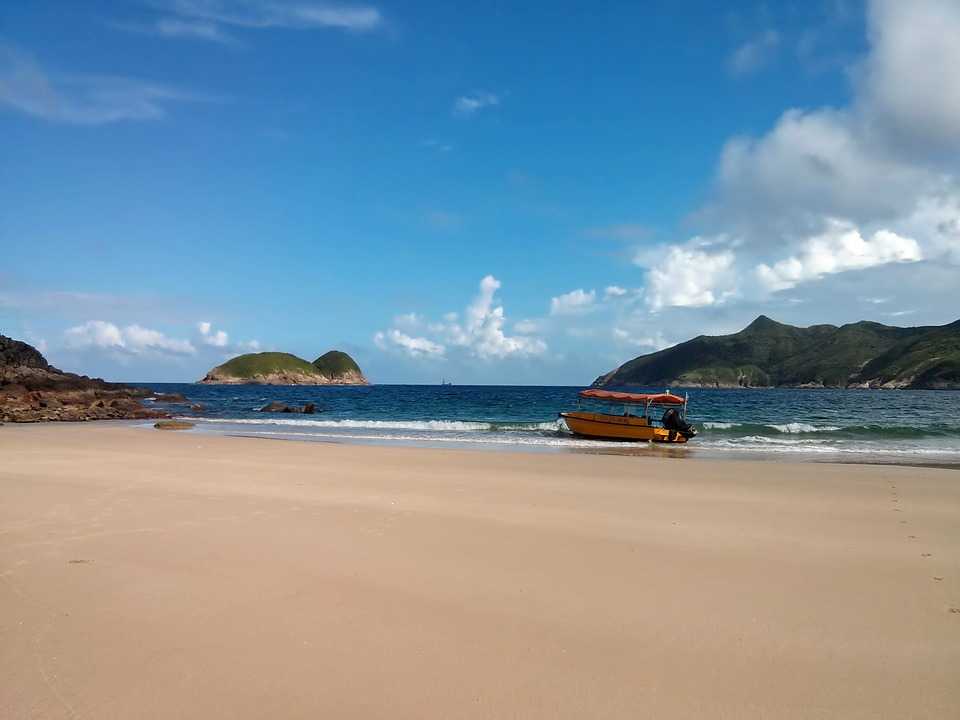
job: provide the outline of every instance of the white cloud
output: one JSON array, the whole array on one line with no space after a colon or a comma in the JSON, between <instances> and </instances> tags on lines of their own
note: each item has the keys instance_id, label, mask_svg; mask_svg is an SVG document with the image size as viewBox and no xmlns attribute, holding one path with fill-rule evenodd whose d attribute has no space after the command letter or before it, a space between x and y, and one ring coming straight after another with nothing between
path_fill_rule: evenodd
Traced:
<instances>
[{"instance_id":1,"label":"white cloud","mask_svg":"<svg viewBox=\"0 0 960 720\"><path fill-rule=\"evenodd\" d=\"M31 56L8 45L0 44L0 104L5 104L23 113L51 121L83 125L97 125L129 120L150 120L165 117L167 105L175 102L196 101L203 98L167 86L125 77L69 74L51 75L45 72Z\"/></svg>"},{"instance_id":2,"label":"white cloud","mask_svg":"<svg viewBox=\"0 0 960 720\"><path fill-rule=\"evenodd\" d=\"M176 355L193 355L196 351L195 347L188 341L168 337L161 332L133 324L121 328L112 323L94 319L78 326L72 327L65 331L65 338L67 346L74 349L92 348L133 354L154 353Z\"/></svg>"},{"instance_id":3,"label":"white cloud","mask_svg":"<svg viewBox=\"0 0 960 720\"><path fill-rule=\"evenodd\" d=\"M374 336L374 343L381 349L388 350L391 346L402 349L405 353L412 357L428 357L441 358L445 353L446 349L442 344L436 343L424 337L412 337L394 328L389 330L377 332Z\"/></svg>"},{"instance_id":4,"label":"white cloud","mask_svg":"<svg viewBox=\"0 0 960 720\"><path fill-rule=\"evenodd\" d=\"M582 314L590 311L594 306L596 298L596 293L594 290L586 291L582 289L577 289L565 294L552 298L550 305L550 315L565 315Z\"/></svg>"},{"instance_id":5,"label":"white cloud","mask_svg":"<svg viewBox=\"0 0 960 720\"><path fill-rule=\"evenodd\" d=\"M115 22L109 24L114 28L134 33L160 36L166 38L181 38L216 42L222 44L233 44L237 41L232 36L225 32L221 26L213 22L173 17L162 17L149 23Z\"/></svg>"},{"instance_id":6,"label":"white cloud","mask_svg":"<svg viewBox=\"0 0 960 720\"><path fill-rule=\"evenodd\" d=\"M872 267L895 262L915 262L922 259L921 249L916 241L886 230L880 230L866 240L857 228L850 223L833 219L825 232L806 241L799 254L779 261L772 266L761 263L755 270L763 286L772 291L788 289L807 281L819 279L824 275Z\"/></svg>"},{"instance_id":7,"label":"white cloud","mask_svg":"<svg viewBox=\"0 0 960 720\"><path fill-rule=\"evenodd\" d=\"M453 109L455 114L463 116L470 116L485 108L500 105L500 97L492 92L480 91L458 97L455 101Z\"/></svg>"},{"instance_id":8,"label":"white cloud","mask_svg":"<svg viewBox=\"0 0 960 720\"><path fill-rule=\"evenodd\" d=\"M619 286L612 285L605 288L604 292L604 296L607 300L615 298L622 297L628 294L628 290Z\"/></svg>"},{"instance_id":9,"label":"white cloud","mask_svg":"<svg viewBox=\"0 0 960 720\"><path fill-rule=\"evenodd\" d=\"M960 4L953 0L873 0L868 8L870 51L852 73L854 96L848 107L787 110L768 132L758 137L736 137L727 142L721 155L712 203L697 216L721 240L706 244L697 239L640 253L636 263L649 268L645 298L649 308L713 306L739 300L756 301L776 292L819 281L831 275L926 261L960 263L960 182L955 161L960 154L960 74L952 72L960 63ZM884 295L891 289L877 285L885 275L873 271L863 296Z\"/></svg>"},{"instance_id":10,"label":"white cloud","mask_svg":"<svg viewBox=\"0 0 960 720\"><path fill-rule=\"evenodd\" d=\"M534 334L540 330L540 325L537 321L530 319L523 319L513 324L514 331L520 334L525 335Z\"/></svg>"},{"instance_id":11,"label":"white cloud","mask_svg":"<svg viewBox=\"0 0 960 720\"><path fill-rule=\"evenodd\" d=\"M212 326L210 322L198 322L197 327L201 336L201 341L206 345L221 348L228 346L229 342L229 336L225 331L221 330L213 331Z\"/></svg>"},{"instance_id":12,"label":"white cloud","mask_svg":"<svg viewBox=\"0 0 960 720\"><path fill-rule=\"evenodd\" d=\"M861 72L861 101L867 106L864 111L880 119L899 134L924 145L944 143L955 147L960 139L960 58L960 4L955 0L873 0L868 13L871 52Z\"/></svg>"},{"instance_id":13,"label":"white cloud","mask_svg":"<svg viewBox=\"0 0 960 720\"><path fill-rule=\"evenodd\" d=\"M742 75L758 71L772 61L780 44L780 34L776 31L769 28L736 49L729 59L729 66L732 73Z\"/></svg>"},{"instance_id":14,"label":"white cloud","mask_svg":"<svg viewBox=\"0 0 960 720\"><path fill-rule=\"evenodd\" d=\"M159 11L167 13L171 17L250 29L276 28L293 29L319 29L330 28L358 32L372 31L382 26L384 19L377 7L362 5L346 5L305 1L293 2L286 0L157 0L153 3Z\"/></svg>"},{"instance_id":15,"label":"white cloud","mask_svg":"<svg viewBox=\"0 0 960 720\"><path fill-rule=\"evenodd\" d=\"M737 288L734 266L736 256L730 248L712 249L711 242L696 238L685 246L669 246L645 257L638 257L637 262L648 267L646 297L647 305L654 311L667 307L694 307L707 306L725 302L736 294Z\"/></svg>"},{"instance_id":16,"label":"white cloud","mask_svg":"<svg viewBox=\"0 0 960 720\"><path fill-rule=\"evenodd\" d=\"M619 343L634 347L643 348L655 351L668 347L672 344L664 338L663 334L659 331L652 335L645 335L637 336L624 329L619 327L615 327L612 334L615 340Z\"/></svg>"},{"instance_id":17,"label":"white cloud","mask_svg":"<svg viewBox=\"0 0 960 720\"><path fill-rule=\"evenodd\" d=\"M402 332L395 327L375 334L374 341L381 349L399 348L409 355L416 357L444 355L451 347L460 349L470 355L484 360L537 355L546 351L547 347L543 340L523 334L514 336L507 335L504 331L506 320L503 306L496 304L495 293L500 287L500 282L489 274L481 280L479 293L463 313L463 319L456 313L446 313L441 322L430 323L413 314L399 316L394 324L402 325L411 318L417 320L415 325L434 337L421 336L415 337Z\"/></svg>"}]
</instances>

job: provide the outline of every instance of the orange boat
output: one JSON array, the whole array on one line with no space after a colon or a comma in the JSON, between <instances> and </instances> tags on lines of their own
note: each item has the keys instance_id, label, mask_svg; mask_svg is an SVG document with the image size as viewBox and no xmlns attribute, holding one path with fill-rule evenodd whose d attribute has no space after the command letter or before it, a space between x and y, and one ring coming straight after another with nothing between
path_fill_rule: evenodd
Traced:
<instances>
[{"instance_id":1,"label":"orange boat","mask_svg":"<svg viewBox=\"0 0 960 720\"><path fill-rule=\"evenodd\" d=\"M687 397L680 397L669 392L654 394L642 394L594 389L589 389L579 392L579 398L614 405L623 405L623 414L583 411L578 400L578 411L558 413L571 432L579 436L594 439L667 443L685 443L696 435L696 431L686 420ZM658 424L651 416L651 409L658 410L662 407L666 408ZM631 406L642 409L642 415L631 413Z\"/></svg>"}]
</instances>

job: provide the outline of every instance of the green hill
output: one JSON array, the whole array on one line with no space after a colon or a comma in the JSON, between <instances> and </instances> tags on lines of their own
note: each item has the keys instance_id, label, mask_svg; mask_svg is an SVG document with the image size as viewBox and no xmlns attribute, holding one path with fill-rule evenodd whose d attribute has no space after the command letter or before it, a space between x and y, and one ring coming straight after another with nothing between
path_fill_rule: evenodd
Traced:
<instances>
[{"instance_id":1,"label":"green hill","mask_svg":"<svg viewBox=\"0 0 960 720\"><path fill-rule=\"evenodd\" d=\"M361 374L360 368L350 355L338 350L331 350L313 361L314 367L323 374L329 377L334 377L351 373Z\"/></svg>"},{"instance_id":2,"label":"green hill","mask_svg":"<svg viewBox=\"0 0 960 720\"><path fill-rule=\"evenodd\" d=\"M311 363L297 356L281 352L263 352L240 355L212 369L200 382L208 384L272 384L281 385L368 384L357 365L347 354L332 350Z\"/></svg>"},{"instance_id":3,"label":"green hill","mask_svg":"<svg viewBox=\"0 0 960 720\"><path fill-rule=\"evenodd\" d=\"M960 388L960 321L941 327L898 328L865 321L842 326L822 325L800 328L776 322L765 316L760 316L744 330L727 336L701 336L669 348L633 359L595 381L595 385L754 387L781 386Z\"/></svg>"}]
</instances>

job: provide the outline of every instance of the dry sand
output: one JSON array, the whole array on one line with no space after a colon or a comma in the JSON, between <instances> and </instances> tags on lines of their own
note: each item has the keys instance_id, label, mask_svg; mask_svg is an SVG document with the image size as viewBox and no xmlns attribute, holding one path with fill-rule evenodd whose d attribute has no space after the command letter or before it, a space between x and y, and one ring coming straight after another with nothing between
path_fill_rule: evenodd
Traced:
<instances>
[{"instance_id":1,"label":"dry sand","mask_svg":"<svg viewBox=\"0 0 960 720\"><path fill-rule=\"evenodd\" d=\"M166 433L129 426L0 426L0 718L956 718L960 710L960 472L917 468L726 462L605 456L512 454L313 444Z\"/></svg>"}]
</instances>

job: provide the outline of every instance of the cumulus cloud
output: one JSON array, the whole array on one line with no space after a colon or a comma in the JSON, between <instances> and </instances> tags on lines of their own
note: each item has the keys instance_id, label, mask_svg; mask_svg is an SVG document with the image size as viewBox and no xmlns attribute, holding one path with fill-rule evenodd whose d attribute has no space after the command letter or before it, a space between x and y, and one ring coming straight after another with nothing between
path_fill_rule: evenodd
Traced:
<instances>
[{"instance_id":1,"label":"cumulus cloud","mask_svg":"<svg viewBox=\"0 0 960 720\"><path fill-rule=\"evenodd\" d=\"M129 120L151 120L165 117L168 105L178 102L203 100L198 96L164 85L126 77L72 74L49 74L28 54L8 45L0 44L0 104L5 104L23 113L50 121L82 125L98 125Z\"/></svg>"},{"instance_id":2,"label":"cumulus cloud","mask_svg":"<svg viewBox=\"0 0 960 720\"><path fill-rule=\"evenodd\" d=\"M582 314L590 311L594 306L596 298L596 293L594 290L586 291L582 289L577 289L565 294L552 298L550 305L550 315L565 315Z\"/></svg>"},{"instance_id":3,"label":"cumulus cloud","mask_svg":"<svg viewBox=\"0 0 960 720\"><path fill-rule=\"evenodd\" d=\"M227 347L229 343L229 336L225 331L221 330L214 331L210 322L198 322L197 327L201 336L201 341L206 345L219 348Z\"/></svg>"},{"instance_id":4,"label":"cumulus cloud","mask_svg":"<svg viewBox=\"0 0 960 720\"><path fill-rule=\"evenodd\" d=\"M758 71L770 62L774 57L781 41L780 34L772 29L768 29L740 46L734 51L729 60L729 68L733 74L742 75Z\"/></svg>"},{"instance_id":5,"label":"cumulus cloud","mask_svg":"<svg viewBox=\"0 0 960 720\"><path fill-rule=\"evenodd\" d=\"M873 0L868 13L871 51L862 69L860 90L865 112L877 117L899 135L922 144L945 144L955 149L960 138L960 73L955 72L960 65L960 45L956 42L960 29L960 4L953 0Z\"/></svg>"},{"instance_id":6,"label":"cumulus cloud","mask_svg":"<svg viewBox=\"0 0 960 720\"><path fill-rule=\"evenodd\" d=\"M374 336L374 342L380 349L387 350L391 348L399 348L412 357L430 357L439 358L444 356L446 349L443 345L422 337L412 337L394 328L389 330L377 332Z\"/></svg>"},{"instance_id":7,"label":"cumulus cloud","mask_svg":"<svg viewBox=\"0 0 960 720\"><path fill-rule=\"evenodd\" d=\"M470 116L485 108L496 106L500 104L500 97L494 93L483 91L479 91L458 97L454 103L453 110L455 114L462 116Z\"/></svg>"},{"instance_id":8,"label":"cumulus cloud","mask_svg":"<svg viewBox=\"0 0 960 720\"><path fill-rule=\"evenodd\" d=\"M734 269L735 255L731 249L723 247L715 248L713 242L695 238L690 244L669 247L648 256L638 256L637 263L648 267L645 297L649 307L655 311L665 307L701 307L723 302L737 294L736 274Z\"/></svg>"},{"instance_id":9,"label":"cumulus cloud","mask_svg":"<svg viewBox=\"0 0 960 720\"><path fill-rule=\"evenodd\" d=\"M397 349L412 357L439 357L445 355L452 348L459 349L469 355L485 360L536 355L546 352L547 346L542 339L524 334L510 336L504 330L506 320L504 308L496 302L495 293L502 285L494 276L488 275L481 280L478 294L463 313L462 320L458 313L446 313L441 322L427 322L413 314L399 316L392 329L374 334L374 343L382 349ZM421 336L413 336L396 329L398 324L412 330L418 328L424 330Z\"/></svg>"},{"instance_id":10,"label":"cumulus cloud","mask_svg":"<svg viewBox=\"0 0 960 720\"><path fill-rule=\"evenodd\" d=\"M615 298L622 297L628 294L628 290L619 286L613 285L605 287L604 294L605 299L610 299Z\"/></svg>"},{"instance_id":11,"label":"cumulus cloud","mask_svg":"<svg viewBox=\"0 0 960 720\"><path fill-rule=\"evenodd\" d=\"M159 331L132 324L121 328L112 323L100 320L94 320L70 328L65 331L66 346L73 349L97 349L132 354L156 353L170 355L193 355L197 350L190 341L168 337Z\"/></svg>"},{"instance_id":12,"label":"cumulus cloud","mask_svg":"<svg viewBox=\"0 0 960 720\"><path fill-rule=\"evenodd\" d=\"M807 283L821 282L826 276L927 260L960 264L960 185L956 161L960 154L960 75L951 70L960 63L960 6L952 0L874 0L868 7L870 51L852 72L854 97L847 107L787 110L767 133L756 137L735 137L726 143L721 154L712 201L696 218L716 237L706 245L699 239L664 245L639 255L638 263L648 269L645 296L649 308L713 306L739 300L754 300Z\"/></svg>"},{"instance_id":13,"label":"cumulus cloud","mask_svg":"<svg viewBox=\"0 0 960 720\"><path fill-rule=\"evenodd\" d=\"M775 291L792 288L803 282L820 278L825 275L858 269L863 269L895 262L915 262L922 259L922 252L916 241L886 230L880 230L868 239L863 237L858 229L850 223L832 219L827 231L806 241L799 254L781 260L771 266L761 263L756 269L759 280L767 289Z\"/></svg>"}]
</instances>

